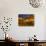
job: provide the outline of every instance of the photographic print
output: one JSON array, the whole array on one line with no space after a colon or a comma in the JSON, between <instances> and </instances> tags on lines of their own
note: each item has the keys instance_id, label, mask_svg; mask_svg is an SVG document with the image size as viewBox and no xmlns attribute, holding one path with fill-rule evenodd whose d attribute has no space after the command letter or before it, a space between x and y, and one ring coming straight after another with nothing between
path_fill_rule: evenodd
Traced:
<instances>
[{"instance_id":1,"label":"photographic print","mask_svg":"<svg viewBox=\"0 0 46 46\"><path fill-rule=\"evenodd\" d=\"M19 14L18 17L18 25L21 26L34 26L34 14Z\"/></svg>"}]
</instances>

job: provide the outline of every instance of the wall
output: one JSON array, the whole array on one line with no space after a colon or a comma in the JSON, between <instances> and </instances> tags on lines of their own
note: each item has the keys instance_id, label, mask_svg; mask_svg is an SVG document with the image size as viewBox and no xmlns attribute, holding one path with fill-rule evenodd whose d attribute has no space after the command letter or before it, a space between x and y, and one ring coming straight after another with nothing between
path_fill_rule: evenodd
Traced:
<instances>
[{"instance_id":1,"label":"wall","mask_svg":"<svg viewBox=\"0 0 46 46\"><path fill-rule=\"evenodd\" d=\"M41 40L45 40L45 18L46 12L46 8L42 7L44 8L32 8L30 5L28 0L0 0L0 20L2 16L3 18L4 16L8 17L12 17L13 19L12 25L10 31L8 31L9 36L13 38L13 39L20 40L26 40L30 38L28 37L32 37L35 33L37 35L37 39ZM34 14L35 16L35 26L33 27L19 27L18 24L18 14ZM1 30L0 32L0 36L1 34L0 39L4 39L5 38L1 36L4 34ZM3 34L2 35L2 33L3 33Z\"/></svg>"}]
</instances>

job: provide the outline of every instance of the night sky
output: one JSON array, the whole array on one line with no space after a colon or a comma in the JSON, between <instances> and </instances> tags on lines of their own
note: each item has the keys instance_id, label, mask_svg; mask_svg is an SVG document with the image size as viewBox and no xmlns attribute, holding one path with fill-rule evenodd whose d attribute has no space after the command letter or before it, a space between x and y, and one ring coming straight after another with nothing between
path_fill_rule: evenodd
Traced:
<instances>
[{"instance_id":1,"label":"night sky","mask_svg":"<svg viewBox=\"0 0 46 46\"><path fill-rule=\"evenodd\" d=\"M32 16L34 14L19 14L19 17L26 18L29 16Z\"/></svg>"}]
</instances>

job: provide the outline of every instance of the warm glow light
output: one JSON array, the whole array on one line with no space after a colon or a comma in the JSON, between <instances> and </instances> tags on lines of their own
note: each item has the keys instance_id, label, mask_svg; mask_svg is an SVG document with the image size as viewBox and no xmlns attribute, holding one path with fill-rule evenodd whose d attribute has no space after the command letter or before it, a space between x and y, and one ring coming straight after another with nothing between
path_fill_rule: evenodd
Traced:
<instances>
[{"instance_id":1,"label":"warm glow light","mask_svg":"<svg viewBox=\"0 0 46 46\"><path fill-rule=\"evenodd\" d=\"M5 36L8 37L8 34Z\"/></svg>"}]
</instances>

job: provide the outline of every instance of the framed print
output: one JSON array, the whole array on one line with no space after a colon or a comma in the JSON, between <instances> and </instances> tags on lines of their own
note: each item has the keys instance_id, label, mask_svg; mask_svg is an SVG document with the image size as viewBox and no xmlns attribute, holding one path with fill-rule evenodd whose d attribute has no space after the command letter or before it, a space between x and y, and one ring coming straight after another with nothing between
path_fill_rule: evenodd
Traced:
<instances>
[{"instance_id":1,"label":"framed print","mask_svg":"<svg viewBox=\"0 0 46 46\"><path fill-rule=\"evenodd\" d=\"M18 26L34 26L34 14L19 14L18 17Z\"/></svg>"}]
</instances>

